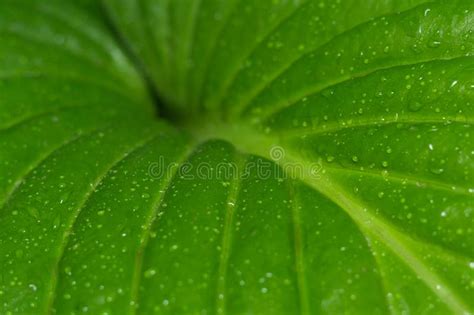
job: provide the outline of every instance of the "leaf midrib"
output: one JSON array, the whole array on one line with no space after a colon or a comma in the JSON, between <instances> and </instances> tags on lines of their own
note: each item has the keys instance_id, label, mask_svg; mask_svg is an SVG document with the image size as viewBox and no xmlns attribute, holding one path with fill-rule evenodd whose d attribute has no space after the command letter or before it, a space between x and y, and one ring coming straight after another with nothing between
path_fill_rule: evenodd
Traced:
<instances>
[{"instance_id":1,"label":"leaf midrib","mask_svg":"<svg viewBox=\"0 0 474 315\"><path fill-rule=\"evenodd\" d=\"M414 240L380 217L375 216L370 208L352 196L328 174L323 174L321 178L315 179L312 173L311 161L307 161L286 147L286 155L280 160L273 160L270 155L270 150L275 146L280 144L280 139L274 136L263 134L253 128L246 125L229 125L217 123L210 123L205 126L189 125L182 126L189 130L194 136L202 141L209 139L223 139L233 144L239 150L248 154L253 154L273 161L280 166L289 178L295 178L323 195L337 205L351 217L364 235L369 238L375 238L383 243L423 281L432 292L440 298L454 313L469 314L471 310L466 305L442 279L436 272L431 270L416 254L413 249L419 240ZM303 167L303 175L298 172L291 174L291 167L284 167L296 164Z\"/></svg>"},{"instance_id":2,"label":"leaf midrib","mask_svg":"<svg viewBox=\"0 0 474 315\"><path fill-rule=\"evenodd\" d=\"M291 201L291 218L293 229L293 242L295 262L295 270L298 290L300 314L305 315L311 314L308 292L308 287L306 282L305 265L303 245L303 240L301 222L301 217L300 213L301 209L300 198L293 179L288 180L288 188Z\"/></svg>"}]
</instances>

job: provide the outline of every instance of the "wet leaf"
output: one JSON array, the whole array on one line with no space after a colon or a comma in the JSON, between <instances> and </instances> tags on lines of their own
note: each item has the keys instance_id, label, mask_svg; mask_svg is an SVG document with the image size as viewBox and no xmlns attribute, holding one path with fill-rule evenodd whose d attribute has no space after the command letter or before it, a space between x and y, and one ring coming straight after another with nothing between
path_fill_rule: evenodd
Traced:
<instances>
[{"instance_id":1,"label":"wet leaf","mask_svg":"<svg viewBox=\"0 0 474 315\"><path fill-rule=\"evenodd\" d=\"M256 0L105 0L102 6L94 1L51 1L5 0L0 3L0 314L472 314L474 306L474 76L474 13L471 1L442 1L404 0L382 1Z\"/></svg>"}]
</instances>

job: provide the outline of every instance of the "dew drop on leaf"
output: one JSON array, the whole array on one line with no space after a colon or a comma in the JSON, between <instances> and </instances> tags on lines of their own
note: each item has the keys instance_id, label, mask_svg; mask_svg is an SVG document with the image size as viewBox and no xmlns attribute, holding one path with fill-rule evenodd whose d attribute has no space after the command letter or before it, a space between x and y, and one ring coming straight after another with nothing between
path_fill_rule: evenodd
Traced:
<instances>
[{"instance_id":1,"label":"dew drop on leaf","mask_svg":"<svg viewBox=\"0 0 474 315\"><path fill-rule=\"evenodd\" d=\"M408 110L412 112L416 112L422 109L423 105L421 102L415 101L413 101L408 103Z\"/></svg>"},{"instance_id":2,"label":"dew drop on leaf","mask_svg":"<svg viewBox=\"0 0 474 315\"><path fill-rule=\"evenodd\" d=\"M144 272L144 276L145 278L149 278L153 277L156 273L156 270L154 269L149 269Z\"/></svg>"},{"instance_id":3,"label":"dew drop on leaf","mask_svg":"<svg viewBox=\"0 0 474 315\"><path fill-rule=\"evenodd\" d=\"M438 48L441 44L442 43L438 40L432 40L428 43L428 47L431 48Z\"/></svg>"},{"instance_id":4,"label":"dew drop on leaf","mask_svg":"<svg viewBox=\"0 0 474 315\"><path fill-rule=\"evenodd\" d=\"M444 169L439 167L432 167L431 169L430 167L430 172L433 174L437 175L441 175L444 171Z\"/></svg>"},{"instance_id":5,"label":"dew drop on leaf","mask_svg":"<svg viewBox=\"0 0 474 315\"><path fill-rule=\"evenodd\" d=\"M39 220L40 217L38 209L34 207L29 207L28 206L27 211L29 214L29 215L38 220Z\"/></svg>"}]
</instances>

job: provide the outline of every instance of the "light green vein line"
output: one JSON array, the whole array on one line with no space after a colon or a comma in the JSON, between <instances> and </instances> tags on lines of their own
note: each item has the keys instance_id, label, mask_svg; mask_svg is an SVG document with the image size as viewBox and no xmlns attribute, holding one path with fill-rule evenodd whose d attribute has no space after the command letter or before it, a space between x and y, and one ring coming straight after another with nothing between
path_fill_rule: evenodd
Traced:
<instances>
[{"instance_id":1,"label":"light green vein line","mask_svg":"<svg viewBox=\"0 0 474 315\"><path fill-rule=\"evenodd\" d=\"M303 245L303 237L301 229L301 218L300 216L301 206L298 192L292 179L291 178L288 182L290 196L292 201L291 209L292 215L293 233L294 240L293 244L294 246L295 268L298 287L300 314L305 315L311 315L308 291L306 280Z\"/></svg>"},{"instance_id":2,"label":"light green vein line","mask_svg":"<svg viewBox=\"0 0 474 315\"><path fill-rule=\"evenodd\" d=\"M316 129L311 130L309 129L301 129L289 130L274 132L279 134L280 138L289 138L320 135L337 132L352 128L379 127L394 124L410 124L414 125L423 124L443 124L448 125L454 123L470 125L474 125L474 118L468 117L450 116L434 117L421 116L416 118L412 117L392 117L386 118L382 117L362 120L358 120L350 122L331 123Z\"/></svg>"},{"instance_id":3,"label":"light green vein line","mask_svg":"<svg viewBox=\"0 0 474 315\"><path fill-rule=\"evenodd\" d=\"M57 6L49 4L45 1L37 2L37 7L39 12L55 19L75 32L81 38L95 45L101 51L106 54L115 66L116 74L121 77L120 82L127 82L127 87L134 90L135 92L144 93L143 80L139 75L135 66L124 52L111 33L107 26L103 28L100 20L97 24L91 19L89 19L88 12L83 12L83 10L79 10L73 5L68 5L63 8L58 8ZM105 9L104 1L98 1L100 9ZM28 6L27 10L32 10Z\"/></svg>"},{"instance_id":4,"label":"light green vein line","mask_svg":"<svg viewBox=\"0 0 474 315\"><path fill-rule=\"evenodd\" d=\"M245 68L240 66L241 63L253 55L263 42L264 43L274 34L287 22L296 15L299 11L304 9L307 5L312 3L312 1L304 0L296 6L285 16L284 16L266 31L259 41L256 41L245 54L241 56L240 61L237 65L233 71L225 81L223 88L216 102L220 102L225 98L228 91L239 75Z\"/></svg>"},{"instance_id":5,"label":"light green vein line","mask_svg":"<svg viewBox=\"0 0 474 315\"><path fill-rule=\"evenodd\" d=\"M10 189L6 194L2 202L0 202L0 210L4 208L7 204L14 194L19 188L29 174L38 167L46 160L55 153L67 146L87 136L104 128L96 128L85 132L68 139L52 149L47 152L43 154L36 160L31 164L26 167L16 180L13 181L14 183Z\"/></svg>"},{"instance_id":6,"label":"light green vein line","mask_svg":"<svg viewBox=\"0 0 474 315\"><path fill-rule=\"evenodd\" d=\"M273 76L270 76L268 80L262 83L257 91L253 93L254 94L239 105L236 112L238 114L242 114L252 105L252 101L265 91L269 86L301 60L307 56L313 54L319 50L324 50L327 46L331 45L333 41L350 33L358 30L366 25L373 23L373 19L369 19L358 24L337 34L327 41L324 45L315 47L314 49L306 52L300 55L296 58L292 60ZM427 2L407 9L401 13L406 13L432 2ZM374 17L375 18L379 18L383 16L387 17L396 14L400 14L400 12L390 12Z\"/></svg>"},{"instance_id":7,"label":"light green vein line","mask_svg":"<svg viewBox=\"0 0 474 315\"><path fill-rule=\"evenodd\" d=\"M7 0L12 4L8 4L17 10L28 13L36 11L46 17L51 21L55 20L63 29L65 27L75 32L75 34L92 43L104 53L110 55L113 48L114 53L119 51L114 43L108 35L107 37L105 32L100 31L96 28L92 28L87 24L77 19L74 14L65 14L61 11L51 6L46 2L31 2L13 1ZM71 7L67 5L67 9L71 9ZM77 13L77 10L73 10ZM105 43L106 47L103 47ZM97 35L99 35L100 39Z\"/></svg>"},{"instance_id":8,"label":"light green vein line","mask_svg":"<svg viewBox=\"0 0 474 315\"><path fill-rule=\"evenodd\" d=\"M190 70L191 70L189 60L191 60L192 54L192 50L194 49L197 32L196 27L197 22L199 13L202 5L202 1L206 0L194 0L192 7L190 26L188 33L188 37L189 36L187 45L185 46L185 50L184 54L185 58L183 74L183 82L182 86L183 92L183 99L181 100L184 104L188 100L188 96L189 90L188 86ZM190 104L191 108L195 106L195 104Z\"/></svg>"},{"instance_id":9,"label":"light green vein line","mask_svg":"<svg viewBox=\"0 0 474 315\"><path fill-rule=\"evenodd\" d=\"M90 56L86 54L82 51L72 49L66 45L62 44L52 41L46 41L38 37L33 36L27 33L16 30L9 29L5 30L0 30L0 34L13 35L26 41L30 45L35 44L39 46L54 47L56 51L60 51L64 52L64 55L68 55L74 57L78 60L82 61L86 66L87 64L91 65L98 70L101 70L110 74L114 78L122 82L127 83L126 79L117 72L115 68L108 66L103 60L99 60Z\"/></svg>"},{"instance_id":10,"label":"light green vein line","mask_svg":"<svg viewBox=\"0 0 474 315\"><path fill-rule=\"evenodd\" d=\"M133 274L131 285L131 293L130 314L136 314L137 308L139 304L139 288L142 277L143 261L145 252L150 239L150 232L153 225L156 221L158 216L157 214L167 193L170 188L172 183L175 178L177 173L181 167L192 155L198 147L199 145L195 143L192 143L186 147L182 155L176 160L175 165L171 170L171 172L167 172L166 177L161 184L155 199L152 203L152 206L148 215L144 227L143 232L140 236L140 244L135 255Z\"/></svg>"},{"instance_id":11,"label":"light green vein line","mask_svg":"<svg viewBox=\"0 0 474 315\"><path fill-rule=\"evenodd\" d=\"M59 107L53 110L42 112L36 113L32 115L22 117L18 120L9 122L5 125L0 127L0 132L11 131L25 124L43 117L57 115L70 109L87 108L93 108L93 106L87 105L75 105L69 106Z\"/></svg>"},{"instance_id":12,"label":"light green vein line","mask_svg":"<svg viewBox=\"0 0 474 315\"><path fill-rule=\"evenodd\" d=\"M211 62L212 58L216 54L217 50L217 45L219 41L222 37L226 26L229 20L235 11L239 6L239 0L229 0L231 6L226 13L222 23L221 23L216 35L213 39L209 39L210 43L210 48L207 55L205 56L203 61L205 64L203 72L199 79L198 85L195 94L195 99L190 103L197 103L200 110L204 103L204 87L209 75Z\"/></svg>"},{"instance_id":13,"label":"light green vein line","mask_svg":"<svg viewBox=\"0 0 474 315\"><path fill-rule=\"evenodd\" d=\"M74 212L70 220L66 225L66 229L63 234L59 246L57 258L51 270L51 281L48 288L46 290L47 294L44 314L52 314L54 302L56 295L56 289L58 278L59 266L69 241L69 237L72 233L75 224L81 212L85 207L88 201L102 181L106 178L110 171L125 159L131 154L141 149L156 138L156 133L154 135L139 143L125 152L117 159L108 165L102 173L96 179L92 185L90 185L90 189L85 193L84 197L77 208Z\"/></svg>"},{"instance_id":14,"label":"light green vein line","mask_svg":"<svg viewBox=\"0 0 474 315\"><path fill-rule=\"evenodd\" d=\"M336 172L347 173L352 173L355 175L360 175L373 177L388 181L397 182L403 184L407 183L414 186L421 188L429 187L434 189L441 190L451 193L465 195L470 197L474 197L474 188L467 188L449 184L429 179L401 173L387 169L379 170L363 168L363 169L340 167L324 163L323 167Z\"/></svg>"},{"instance_id":15,"label":"light green vein line","mask_svg":"<svg viewBox=\"0 0 474 315\"><path fill-rule=\"evenodd\" d=\"M265 109L261 111L262 116L261 120L267 120L272 116L284 109L289 107L297 103L304 98L319 93L324 90L343 84L352 80L359 80L363 78L368 77L373 74L386 70L390 70L405 67L410 67L425 63L441 61L450 61L461 58L466 58L466 55L457 55L449 57L432 59L434 58L411 60L407 60L404 62L397 62L389 63L384 66L382 66L352 74L343 76L339 78L325 82L319 82L312 86L306 88L285 99L280 100L278 103L273 104L270 106L265 106ZM245 117L253 104L251 103L242 110L241 114ZM263 93L266 90L262 90Z\"/></svg>"},{"instance_id":16,"label":"light green vein line","mask_svg":"<svg viewBox=\"0 0 474 315\"><path fill-rule=\"evenodd\" d=\"M34 77L43 78L48 77L74 81L91 84L93 86L104 89L117 95L125 98L133 104L139 104L139 99L140 100L146 97L142 96L138 96L141 97L137 100L127 93L126 92L127 88L131 93L130 87L126 85L116 86L104 81L90 79L86 77L78 75L74 73L59 73L52 71L46 71L43 69L33 71L27 71L23 70L19 71L4 72L0 72L0 80L4 80L8 78L21 78L25 77L29 78Z\"/></svg>"},{"instance_id":17,"label":"light green vein line","mask_svg":"<svg viewBox=\"0 0 474 315\"><path fill-rule=\"evenodd\" d=\"M174 54L175 52L173 48L172 38L173 34L172 21L172 13L171 4L173 0L164 0L166 4L165 6L166 22L165 22L167 34L164 38L164 44L163 42L164 47L167 52L166 59L167 62L166 67L168 78L169 81L172 76L173 69L172 68L174 65Z\"/></svg>"},{"instance_id":18,"label":"light green vein line","mask_svg":"<svg viewBox=\"0 0 474 315\"><path fill-rule=\"evenodd\" d=\"M164 41L163 46L163 63L165 67L166 71L167 76L170 70L168 68L170 65L170 54L171 50L170 45L170 35L171 31L170 22L170 1L173 1L171 0L164 0L165 10L165 17L166 19L164 25L166 28L166 32L163 34L165 34L163 38ZM154 46L156 47L154 48L158 50L158 47ZM157 44L156 42L155 45Z\"/></svg>"},{"instance_id":19,"label":"light green vein line","mask_svg":"<svg viewBox=\"0 0 474 315\"><path fill-rule=\"evenodd\" d=\"M52 4L45 1L36 2L36 7L39 12L47 16L51 19L52 18L75 32L84 39L92 43L104 53L108 55L117 57L117 54L120 54L120 61L124 62L126 58L112 36L108 33L109 29L100 29L98 24L90 24L91 20L80 19L83 17L87 17L87 12L81 12L83 11L74 9L68 5L66 10L59 8ZM32 7L28 6L24 8L30 12L31 8ZM129 63L127 67L131 66ZM70 12L69 9L73 9ZM70 14L74 12L76 14Z\"/></svg>"},{"instance_id":20,"label":"light green vein line","mask_svg":"<svg viewBox=\"0 0 474 315\"><path fill-rule=\"evenodd\" d=\"M284 22L288 20L298 12L300 8L303 8L307 4L312 2L305 0L306 1L290 10L289 13L278 20L266 30L260 40L256 41L253 46L242 55L239 59L234 68L228 76L223 80L222 88L215 92L216 97L212 101L209 106L214 109L226 96L232 83L243 68L240 65L252 54L255 49L278 29Z\"/></svg>"},{"instance_id":21,"label":"light green vein line","mask_svg":"<svg viewBox=\"0 0 474 315\"><path fill-rule=\"evenodd\" d=\"M302 54L296 56L292 59L286 64L272 74L267 76L268 80L264 81L257 85L251 90L249 92L241 102L241 103L232 110L232 114L237 115L245 111L249 104L264 90L280 77L284 73L300 60L305 57L327 46L331 43L336 39L359 28L364 25L368 23L372 23L374 18L379 18L382 16L388 16L393 14L395 12L385 12L380 15L373 17L368 20L365 20L345 30L340 33L336 34L325 42L311 50L307 51ZM407 9L402 12L407 12L417 7L416 6Z\"/></svg>"},{"instance_id":22,"label":"light green vein line","mask_svg":"<svg viewBox=\"0 0 474 315\"><path fill-rule=\"evenodd\" d=\"M79 11L70 6L66 6L67 10L63 8L59 10L53 6L48 5L45 1L40 3L35 3L34 8L40 14L42 14L51 21L56 21L62 29L67 28L74 32L66 35L71 35L81 40L92 44L96 47L103 53L109 56L116 66L114 69L115 76L123 82L127 82L132 77L139 80L134 68L129 62L127 58L117 46L112 37L98 27L93 27L99 25L91 25L83 20L77 18L70 12L79 13ZM14 1L12 6L21 11L31 12L32 6L24 6L24 3L20 1ZM80 13L83 18L82 12ZM123 71L118 71L120 69Z\"/></svg>"},{"instance_id":23,"label":"light green vein line","mask_svg":"<svg viewBox=\"0 0 474 315\"><path fill-rule=\"evenodd\" d=\"M163 54L160 54L159 42L157 43L154 31L155 29L152 25L153 20L150 17L149 11L151 11L146 5L146 0L139 0L137 4L139 24L143 33L144 33L145 39L149 44L144 47L145 49L149 48L149 55L145 51L144 62L150 62L150 69L140 62L140 66L149 77L151 79L156 82L156 88L158 88L158 84L163 84L159 86L163 88L166 80L162 80L170 75L169 72L169 49L168 45L163 45L162 48ZM139 59L139 50L138 46L129 41L130 48L131 46ZM165 12L168 12L169 1L164 1L163 4L166 8ZM159 77L155 75L155 70L159 69L162 75ZM168 15L167 14L165 23L168 29L169 29ZM162 56L162 58L153 58L152 56ZM164 41L168 42L167 36L166 34Z\"/></svg>"},{"instance_id":24,"label":"light green vein line","mask_svg":"<svg viewBox=\"0 0 474 315\"><path fill-rule=\"evenodd\" d=\"M227 299L226 294L226 276L228 268L231 244L232 242L232 235L233 221L236 208L238 195L240 191L242 182L242 171L246 164L246 158L236 151L235 156L235 162L237 166L237 174L235 174L230 185L228 197L226 202L225 217L222 240L221 251L217 276L216 314L226 314L226 303Z\"/></svg>"},{"instance_id":25,"label":"light green vein line","mask_svg":"<svg viewBox=\"0 0 474 315\"><path fill-rule=\"evenodd\" d=\"M412 269L419 278L456 314L469 314L469 309L435 271L431 270L413 251L407 243L412 243L413 241L405 236L395 228L380 218L371 213L370 209L351 196L340 186L332 182L329 178L318 180L305 180L310 186L319 191L346 211L367 235L372 235L382 242L405 263L408 267Z\"/></svg>"},{"instance_id":26,"label":"light green vein line","mask_svg":"<svg viewBox=\"0 0 474 315\"><path fill-rule=\"evenodd\" d=\"M310 172L311 168L307 166L305 168L308 173L302 180L334 202L350 215L366 235L371 235L377 238L395 253L408 267L412 269L415 273L454 313L461 314L469 314L469 309L464 303L443 280L438 274L430 269L413 251L409 244L413 245L414 241L399 231L381 218L373 214L370 209L352 196L346 192L344 188L336 184L328 177L324 177L320 179L315 179ZM305 163L301 159L300 163Z\"/></svg>"},{"instance_id":27,"label":"light green vein line","mask_svg":"<svg viewBox=\"0 0 474 315\"><path fill-rule=\"evenodd\" d=\"M423 282L455 313L464 314L469 314L469 309L464 303L436 272L432 271L412 249L420 243L406 235L377 215L368 207L351 195L340 186L327 174L318 178L314 176L313 164L305 159L300 157L288 149L282 159L274 161L288 174L289 178L298 178L312 188L324 195L335 203L350 216L365 234L375 237L383 243L405 263L419 278ZM247 152L270 159L270 149L279 143L278 139L257 133L246 126L230 128L225 126L214 126L215 130L194 130L194 132L201 132L202 136L216 135L229 141ZM253 134L252 141L248 143L242 140L247 138L248 133ZM297 171L291 167L293 165L300 165Z\"/></svg>"},{"instance_id":28,"label":"light green vein line","mask_svg":"<svg viewBox=\"0 0 474 315\"><path fill-rule=\"evenodd\" d=\"M385 302L390 315L397 315L396 310L393 304L388 295L390 292L388 289L388 284L385 278L384 274L384 270L382 269L382 265L378 256L378 255L374 249L370 239L371 238L365 237L366 242L368 246L374 260L375 265L378 271L378 273L380 280L380 284L383 290ZM365 235L364 231L361 230L361 233Z\"/></svg>"}]
</instances>

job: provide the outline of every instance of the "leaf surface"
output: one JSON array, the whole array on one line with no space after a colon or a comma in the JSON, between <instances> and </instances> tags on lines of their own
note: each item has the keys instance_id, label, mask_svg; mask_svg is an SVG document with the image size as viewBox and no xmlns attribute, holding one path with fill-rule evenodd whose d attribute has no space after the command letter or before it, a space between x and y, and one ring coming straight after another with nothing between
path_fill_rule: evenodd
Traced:
<instances>
[{"instance_id":1,"label":"leaf surface","mask_svg":"<svg viewBox=\"0 0 474 315\"><path fill-rule=\"evenodd\" d=\"M473 312L474 272L474 113L473 4L468 1L311 1L181 0L105 1L103 8L92 2L6 0L0 3L0 302L4 314L138 314L407 314L469 314ZM157 92L176 126L155 118L149 85Z\"/></svg>"}]
</instances>

